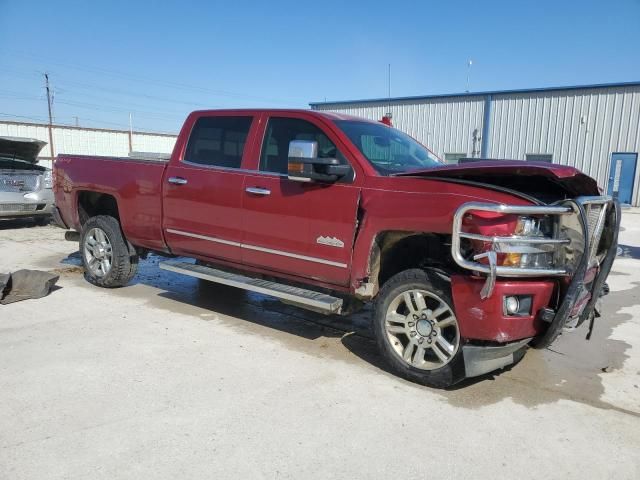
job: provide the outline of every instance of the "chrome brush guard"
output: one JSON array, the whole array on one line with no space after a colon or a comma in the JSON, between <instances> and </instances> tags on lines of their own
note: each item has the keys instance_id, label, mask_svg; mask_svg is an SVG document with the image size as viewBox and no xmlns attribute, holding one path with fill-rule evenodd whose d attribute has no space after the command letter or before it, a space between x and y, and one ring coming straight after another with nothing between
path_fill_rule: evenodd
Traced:
<instances>
[{"instance_id":1,"label":"chrome brush guard","mask_svg":"<svg viewBox=\"0 0 640 480\"><path fill-rule=\"evenodd\" d=\"M598 249L608 213L613 204L611 197L601 197L582 197L572 200L561 201L554 205L534 206L518 206L499 204L472 202L461 205L454 215L452 237L452 255L455 262L463 268L488 275L481 293L481 299L491 296L497 276L510 277L537 277L573 275L584 253L588 253L588 267L597 265L604 255ZM510 236L489 236L463 231L463 219L467 213L480 211L513 215L556 216L553 236L549 237L514 235ZM516 247L519 252L539 253L554 252L556 263L552 268L537 268L497 265L497 253L508 253ZM471 257L465 257L462 247L462 239L484 242L490 244L489 250ZM487 263L478 262L483 258L487 258Z\"/></svg>"}]
</instances>

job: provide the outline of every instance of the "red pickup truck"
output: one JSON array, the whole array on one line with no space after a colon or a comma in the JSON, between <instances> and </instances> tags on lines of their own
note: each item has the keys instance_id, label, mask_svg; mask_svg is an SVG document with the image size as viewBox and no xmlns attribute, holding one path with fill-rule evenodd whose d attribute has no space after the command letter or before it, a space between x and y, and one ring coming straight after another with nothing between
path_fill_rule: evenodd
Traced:
<instances>
[{"instance_id":1,"label":"red pickup truck","mask_svg":"<svg viewBox=\"0 0 640 480\"><path fill-rule=\"evenodd\" d=\"M169 161L121 158L60 155L54 164L55 218L60 227L78 230L86 280L101 287L122 287L135 275L138 259L152 252L172 258L159 264L164 269L271 295L298 306L331 314L348 313L357 305L373 302L372 325L381 354L399 376L441 388L519 361L528 346L547 347L563 330L572 329L598 315L598 301L607 288L605 281L615 256L620 219L619 204L609 197L602 196L594 180L571 167L505 160L445 165L424 146L400 131L382 123L332 113L297 110L220 110L193 112L186 120Z\"/></svg>"}]
</instances>

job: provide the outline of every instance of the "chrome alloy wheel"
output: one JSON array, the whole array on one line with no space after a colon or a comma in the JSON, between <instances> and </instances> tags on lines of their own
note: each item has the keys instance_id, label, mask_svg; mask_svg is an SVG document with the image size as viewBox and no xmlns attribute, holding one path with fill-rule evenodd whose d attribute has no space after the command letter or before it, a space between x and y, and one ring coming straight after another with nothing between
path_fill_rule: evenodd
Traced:
<instances>
[{"instance_id":1,"label":"chrome alloy wheel","mask_svg":"<svg viewBox=\"0 0 640 480\"><path fill-rule=\"evenodd\" d=\"M385 323L385 328L388 340L396 353L409 365L422 370L433 370L444 366L454 357L460 347L460 335L457 320L452 310L446 302L433 293L423 290L409 290L398 295L390 304L386 314Z\"/></svg>"},{"instance_id":2,"label":"chrome alloy wheel","mask_svg":"<svg viewBox=\"0 0 640 480\"><path fill-rule=\"evenodd\" d=\"M103 277L108 274L111 268L113 259L113 251L111 243L105 232L99 228L92 228L85 237L84 246L84 251L85 263L90 271L97 277Z\"/></svg>"}]
</instances>

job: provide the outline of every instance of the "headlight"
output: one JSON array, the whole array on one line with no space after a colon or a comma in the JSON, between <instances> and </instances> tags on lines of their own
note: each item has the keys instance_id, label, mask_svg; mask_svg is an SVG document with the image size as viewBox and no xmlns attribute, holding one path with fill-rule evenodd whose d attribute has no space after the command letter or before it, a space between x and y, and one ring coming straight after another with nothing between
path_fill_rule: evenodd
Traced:
<instances>
[{"instance_id":1,"label":"headlight","mask_svg":"<svg viewBox=\"0 0 640 480\"><path fill-rule=\"evenodd\" d=\"M468 217L465 226L471 230L476 230L478 234L462 234L471 244L471 254L475 255L490 251L496 252L497 264L505 267L534 268L541 269L554 267L557 249L561 246L554 234L556 229L554 216L543 215L537 216L528 215L524 216L508 215L491 217L491 222L474 215Z\"/></svg>"},{"instance_id":2,"label":"headlight","mask_svg":"<svg viewBox=\"0 0 640 480\"><path fill-rule=\"evenodd\" d=\"M549 268L553 266L554 258L555 245L548 243L534 243L524 242L521 244L516 243L504 244L496 244L496 252L506 253L502 265L509 266L527 268ZM553 235L553 224L549 217L539 217L519 216L513 236L515 238L522 237L523 240L535 239L543 242L546 238L551 239Z\"/></svg>"},{"instance_id":3,"label":"headlight","mask_svg":"<svg viewBox=\"0 0 640 480\"><path fill-rule=\"evenodd\" d=\"M49 170L49 169L44 172L43 177L43 187L46 189L53 189L53 185L52 170Z\"/></svg>"}]
</instances>

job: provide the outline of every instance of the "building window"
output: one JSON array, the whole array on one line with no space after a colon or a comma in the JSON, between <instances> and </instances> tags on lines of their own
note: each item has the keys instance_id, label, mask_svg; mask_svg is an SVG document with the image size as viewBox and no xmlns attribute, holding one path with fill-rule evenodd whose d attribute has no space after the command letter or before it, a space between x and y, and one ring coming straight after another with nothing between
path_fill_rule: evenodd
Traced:
<instances>
[{"instance_id":1,"label":"building window","mask_svg":"<svg viewBox=\"0 0 640 480\"><path fill-rule=\"evenodd\" d=\"M552 154L526 154L525 159L526 157L526 161L552 163Z\"/></svg>"},{"instance_id":2,"label":"building window","mask_svg":"<svg viewBox=\"0 0 640 480\"><path fill-rule=\"evenodd\" d=\"M467 153L445 153L444 157L445 159L445 163L450 164L458 164L460 159L463 158L467 157Z\"/></svg>"}]
</instances>

